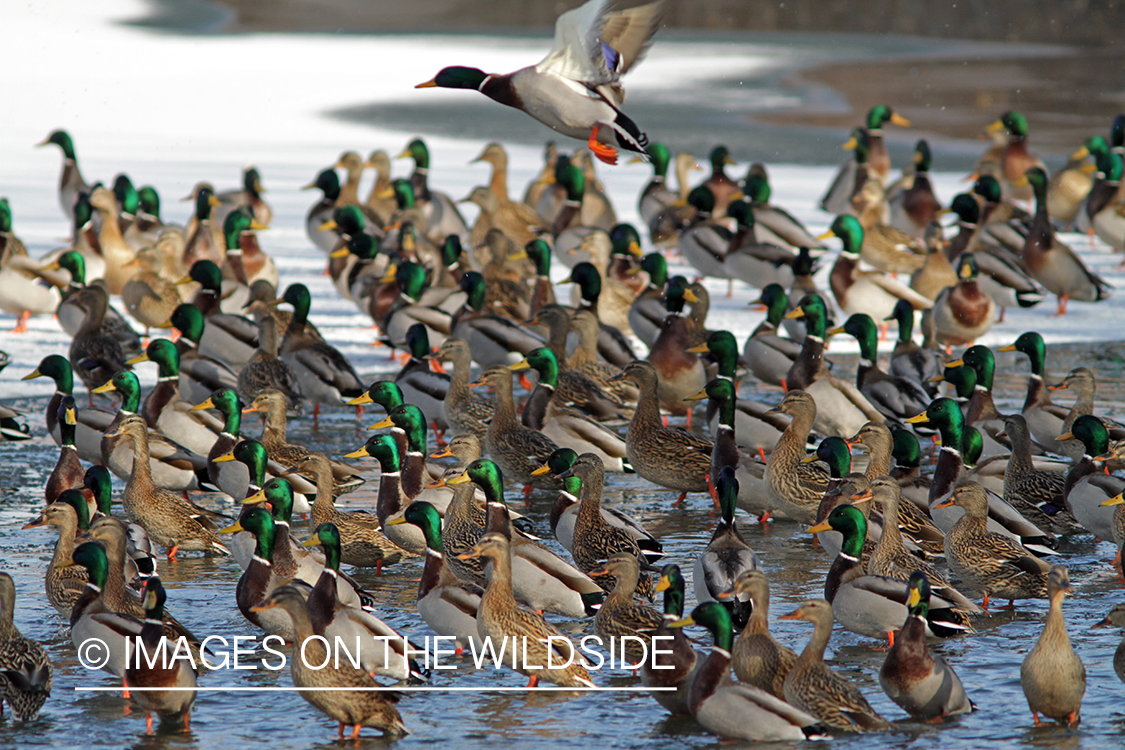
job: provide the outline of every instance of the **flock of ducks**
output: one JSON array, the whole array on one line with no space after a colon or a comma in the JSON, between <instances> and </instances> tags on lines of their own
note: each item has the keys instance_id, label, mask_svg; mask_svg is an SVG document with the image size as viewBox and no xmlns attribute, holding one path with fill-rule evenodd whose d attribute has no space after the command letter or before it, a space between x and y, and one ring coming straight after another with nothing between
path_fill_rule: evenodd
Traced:
<instances>
[{"instance_id":1,"label":"flock of ducks","mask_svg":"<svg viewBox=\"0 0 1125 750\"><path fill-rule=\"evenodd\" d=\"M675 157L678 191L666 183L672 156L620 112L616 77L639 59L658 23L659 3L614 15L596 0L559 20L599 29L605 80L588 82L601 98L593 113L568 109L569 94L543 84L543 64L502 78L447 68L431 85L479 89L506 105L550 104L559 131L589 139L590 152L547 149L542 173L518 201L507 192L507 153L493 142L480 154L493 176L460 203L430 186L430 152L417 138L402 153L416 164L410 178L392 178L387 153L345 153L308 185L322 194L306 215L309 243L323 251L334 287L375 323L378 341L403 353L396 376L367 383L308 319L315 300L299 281L286 287L255 234L273 220L257 169L247 168L241 191L195 186L191 222L180 228L161 219L159 193L119 175L111 188L83 180L71 136L58 130L45 141L63 150L59 202L74 232L71 245L34 260L15 236L8 201L0 201L0 307L20 317L54 313L73 341L67 353L49 353L27 377L54 380L44 420L60 451L40 512L25 528L51 526L58 537L45 574L46 598L69 624L75 646L97 636L110 647L107 665L148 716L189 725L198 671L186 660L153 666L127 660L130 642L160 650L162 635L184 639L197 659L200 641L169 613L153 550L233 556L241 568L234 603L253 628L297 644L316 636L363 641L359 664L309 668L327 659L320 641L289 663L300 696L356 737L364 726L397 736L408 732L386 681L426 680L404 637L375 614L383 605L340 566L384 569L422 555L416 608L430 629L468 649L525 637L524 651L510 664L536 684L595 688L591 665L548 615L584 619L604 641L628 637L625 653L660 705L724 738L777 741L892 727L824 657L834 625L889 643L879 684L912 718L933 720L974 710L953 666L929 648L933 639L967 637L992 600L1047 599L1050 606L1039 641L1022 662L1021 683L1034 717L1077 725L1087 675L1068 638L1061 603L1072 587L1056 551L1064 535L1089 535L1125 546L1123 426L1094 414L1095 375L1082 366L1048 386L1043 336L1025 332L1006 348L1029 359L1028 395L1019 413L1002 414L993 402L994 352L976 342L1010 306L1102 300L1110 290L1055 233L1074 223L1125 251L1125 198L1120 187L1125 115L1114 120L1109 139L1094 137L1052 178L1027 148L1027 121L1011 111L987 130L997 141L978 166L972 189L946 206L933 195L925 140L900 180L891 184L882 127L909 124L887 106L876 107L846 145L855 154L820 202L835 218L819 238L771 200L767 169L757 164L738 182L726 175L730 151L715 147L709 177L693 186L690 155ZM736 517L739 509L760 519L803 523L833 559L823 594L781 617L812 623L812 635L799 656L769 632L769 582ZM685 566L667 562L661 542L637 520L601 502L607 473L631 473L671 493L709 493L720 512L714 533ZM34 720L50 693L53 675L45 651L14 628L15 585L0 573L0 694L20 721ZM346 456L330 457L286 438L292 410L373 405L385 411L378 433ZM610 162L617 147L645 153L654 175L637 199L643 227L619 223L594 171L594 157ZM703 276L753 284L767 316L740 347L733 332L707 329L709 298ZM549 527L569 559L527 533L504 486L553 495ZM379 463L378 495L373 511L338 509L335 501L371 476L345 458ZM853 381L824 355L830 335L855 337L861 352ZM747 375L786 393L773 407L737 395ZM218 491L241 504L236 519L191 501L195 491ZM813 279L830 237L841 241L825 292ZM887 370L879 364L880 326L898 328ZM683 633L690 624L708 629L715 644L706 655ZM941 444L934 470L923 474L921 436ZM146 394L132 366L156 362L159 377ZM556 262L568 267L569 305L551 275ZM696 269L699 280L669 273L669 255ZM27 439L14 414L3 414L6 438ZM243 415L264 417L258 439L243 431ZM947 241L937 218L955 212L957 233ZM1125 628L1125 604L1099 624ZM481 209L472 227L460 215L463 201ZM1074 392L1073 408L1051 401L1058 388ZM366 169L377 172L367 199L358 193ZM311 516L306 540L294 531L295 516ZM90 393L87 407L74 398L75 375ZM656 635L673 645L657 655L647 651ZM117 394L114 408L95 405L95 394ZM688 567L697 607L685 609ZM1113 663L1125 681L1125 643ZM555 66L573 54L556 42ZM646 231L657 252L640 251ZM388 659L378 637L397 645ZM114 498L112 475L126 482Z\"/></svg>"}]
</instances>

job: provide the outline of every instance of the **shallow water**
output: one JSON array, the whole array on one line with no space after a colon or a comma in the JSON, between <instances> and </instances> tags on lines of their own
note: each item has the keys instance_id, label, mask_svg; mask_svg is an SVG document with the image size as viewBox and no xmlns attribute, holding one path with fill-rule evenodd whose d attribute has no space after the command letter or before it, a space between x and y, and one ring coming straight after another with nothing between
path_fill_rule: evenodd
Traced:
<instances>
[{"instance_id":1,"label":"shallow water","mask_svg":"<svg viewBox=\"0 0 1125 750\"><path fill-rule=\"evenodd\" d=\"M228 188L248 158L258 160L275 213L274 229L262 237L264 247L282 261L282 283L301 280L314 291L313 322L370 377L395 372L383 350L370 348L370 321L338 298L321 272L324 257L308 248L302 224L311 196L296 190L346 147L382 147L395 154L416 131L431 137L435 185L457 197L488 177L486 169L465 165L484 145L464 132L444 133L423 119L403 119L371 128L324 117L324 98L306 90L298 103L280 97L280 84L263 80L267 106L286 113L286 128L267 127L241 110L224 114L225 132L208 116L186 111L163 130L146 110L118 125L49 101L31 110L4 144L3 186L16 212L16 230L36 256L56 245L65 232L55 199L58 154L30 148L54 126L72 126L88 178L104 178L123 170L162 189L167 217L183 221L187 209L174 201L201 178ZM16 622L25 634L46 642L55 667L55 689L40 721L25 727L0 721L0 746L123 746L159 749L241 747L258 740L282 749L336 745L334 724L292 693L201 692L188 735L170 729L145 738L143 717L116 694L75 692L75 687L112 687L113 679L80 667L63 621L46 602L41 577L54 540L50 531L19 529L41 506L41 489L58 452L43 432L42 410L52 389L46 381L19 382L46 352L65 351L66 338L51 319L40 318L25 337L0 332L0 345L14 360L0 376L4 401L27 409L35 439L29 443L0 445L0 552L19 592ZM1032 728L1018 681L1018 666L1038 635L1047 604L1034 601L975 620L976 635L934 645L953 663L980 711L938 727L902 722L889 734L832 740L854 748L979 747L1101 748L1121 743L1120 684L1110 663L1120 632L1088 629L1125 596L1108 563L1114 550L1081 538L1065 543L1058 558L1069 564L1076 592L1065 608L1073 640L1088 669L1089 681L1081 729ZM439 742L484 749L505 741L559 747L654 748L674 743L694 748L718 747L719 742L689 721L671 720L646 694L435 692L407 696L399 706L412 735L395 744L406 747ZM1075 304L1065 319L1050 318L1050 301L1030 311L1014 311L984 339L990 347L1011 342L1024 329L1042 331L1051 343L1047 370L1057 379L1078 363L1093 367L1099 376L1098 411L1121 419L1125 402L1122 353L1116 319L1125 303L1115 299L1097 306ZM160 564L170 610L199 636L258 636L233 604L238 569L234 561L186 554L177 562ZM643 520L687 574L717 520L709 499L695 495L679 508L671 507L672 496L633 476L610 476L605 498ZM820 593L830 560L793 524L757 525L747 516L743 530L770 578L775 616ZM329 51L357 55L362 39L255 39L186 41L173 35L158 38L167 56L150 59L153 77L185 86L176 60L194 55L198 43L227 64L257 57L279 65L288 57L312 60ZM379 599L382 617L414 639L428 634L412 603L421 562L414 560L391 567L381 577L367 570L351 571ZM812 208L833 171L826 166L797 166L781 156L769 160L776 199L818 231L831 219ZM877 709L893 719L903 715L878 689L877 672L883 658L871 641L837 629L828 652L835 666L858 681ZM290 437L337 457L363 442L372 413L361 422L344 411L292 420ZM712 326L731 328L742 341L762 316L744 309L757 292L741 285L725 300L725 283L708 282L713 297ZM1026 380L1026 358L1008 353L997 359L997 400L1002 410L1019 408ZM644 167L600 171L623 219L635 220L635 196L648 177ZM463 660L455 672L435 673L432 686L509 687L526 683L512 671L475 671ZM203 687L291 685L287 672L211 672L200 680ZM513 146L510 190L517 193L538 169L538 148ZM126 55L126 42L157 49L151 35L93 24L95 32L111 39L104 53ZM1125 276L1102 245L1087 252L1085 238L1068 234L1067 241L1119 286ZM495 40L457 41L448 44L504 65L509 49ZM805 623L777 622L773 627L780 640L800 649L810 633ZM854 344L839 340L829 352L846 376L855 368ZM372 508L378 479L370 472L368 486L342 500L344 506ZM545 538L549 496L538 493L527 513ZM436 62L425 59L394 73L414 83L431 75ZM944 171L934 178L945 199L961 188L958 174ZM634 686L627 672L596 674L600 686ZM744 385L743 394L776 403L781 391ZM730 144L742 156L758 145L744 132ZM668 123L669 132L686 141L695 136L689 123ZM666 65L686 64L692 50L672 48ZM131 96L132 86L102 81L108 91ZM156 373L150 364L138 368L146 388ZM93 103L75 86L64 93L85 105ZM357 745L386 745L368 730ZM202 501L232 511L218 496ZM565 624L578 632L589 629L589 622ZM257 434L257 423L247 420L245 433Z\"/></svg>"}]
</instances>

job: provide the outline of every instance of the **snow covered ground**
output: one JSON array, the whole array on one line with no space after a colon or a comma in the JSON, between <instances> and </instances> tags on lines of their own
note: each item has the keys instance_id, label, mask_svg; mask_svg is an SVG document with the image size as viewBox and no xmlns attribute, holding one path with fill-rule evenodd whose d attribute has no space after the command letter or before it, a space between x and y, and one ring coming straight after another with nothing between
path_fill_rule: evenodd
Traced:
<instances>
[{"instance_id":1,"label":"snow covered ground","mask_svg":"<svg viewBox=\"0 0 1125 750\"><path fill-rule=\"evenodd\" d=\"M337 295L322 271L325 259L305 237L304 216L316 195L297 190L346 150L400 152L410 138L428 133L423 121L411 133L380 130L328 117L323 113L363 101L409 101L415 97L445 97L451 102L479 96L471 92L412 89L448 63L472 64L488 70L511 70L539 59L545 49L543 39L464 37L285 35L194 36L163 33L118 23L145 14L141 0L57 1L6 7L0 30L0 83L8 115L0 126L0 194L11 199L15 230L35 256L60 245L68 230L55 198L60 158L58 148L33 148L56 127L71 132L85 178L108 182L123 171L138 185L153 184L161 192L165 221L186 221L190 204L178 202L200 180L210 180L219 190L236 187L244 164L258 165L274 212L273 228L260 238L265 249L279 261L283 284L300 279L313 289L313 321L353 359L362 374L389 371L385 350L371 348L370 321ZM781 64L747 45L659 42L649 60L627 79L632 90L659 89L670 98L684 97L718 75ZM1056 319L1054 299L1030 310L1010 310L1005 324L995 326L982 344L1008 344L1023 330L1038 329L1049 342L1119 340L1125 292L1097 305L1073 303L1067 316ZM69 342L51 317L33 318L29 334L0 333L0 346L14 361L0 376L5 399L46 394L43 381L20 382L46 352L65 351ZM836 167L770 163L773 199L818 231L833 218L814 208ZM484 142L430 137L431 185L458 199L489 178L487 166L468 163L483 149ZM711 328L729 328L743 339L762 317L745 309L758 291L742 285L726 300L726 282L712 281ZM650 176L647 165L599 169L621 220L636 221L636 196ZM1092 268L1120 288L1125 276L1105 246L1078 235L1065 236ZM540 168L540 149L510 145L510 190L518 194ZM938 196L946 201L967 186L959 173L935 173ZM834 351L849 351L854 342L846 337L832 343ZM394 162L396 175L407 175L412 163L402 159ZM544 128L543 141L559 136ZM746 164L729 169L741 176ZM740 144L727 143L737 157Z\"/></svg>"}]
</instances>

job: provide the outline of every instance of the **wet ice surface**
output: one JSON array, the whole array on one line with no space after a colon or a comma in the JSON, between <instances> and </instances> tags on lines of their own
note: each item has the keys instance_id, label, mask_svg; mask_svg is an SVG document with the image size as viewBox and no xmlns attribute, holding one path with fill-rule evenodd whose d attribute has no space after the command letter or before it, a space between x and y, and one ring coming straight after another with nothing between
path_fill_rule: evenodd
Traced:
<instances>
[{"instance_id":1,"label":"wet ice surface","mask_svg":"<svg viewBox=\"0 0 1125 750\"><path fill-rule=\"evenodd\" d=\"M534 44L454 39L418 52L420 40L248 35L236 38L187 38L107 25L106 19L137 15L140 6L120 0L106 9L73 2L17 11L0 32L5 49L67 50L67 54L38 55L35 66L1 66L0 79L19 118L8 118L0 144L0 192L11 199L17 233L36 256L58 245L67 232L56 201L57 150L30 147L57 126L71 129L86 179L110 181L121 170L162 191L165 220L185 221L188 206L176 202L199 179L232 188L247 161L260 168L276 218L261 243L280 263L283 284L300 280L313 290L313 322L370 378L395 372L383 349L371 348L370 321L334 294L321 254L310 248L302 226L312 195L296 190L346 149L399 151L413 135L431 133L423 120L409 130L374 129L320 115L362 100L414 101L411 86L447 63L473 61L488 69L509 70L538 55ZM49 531L19 529L37 510L58 450L44 433L42 412L51 389L46 381L20 382L46 352L65 352L69 342L51 318L32 319L29 335L0 334L0 346L14 361L0 376L5 402L25 407L36 438L28 444L0 444L0 553L20 592L16 620L25 634L46 641L56 668L54 692L40 722L26 727L0 723L0 744L235 748L256 740L281 748L317 746L331 741L336 728L295 694L200 693L189 734L165 733L145 739L142 719L116 695L73 692L76 686L111 686L110 678L79 667L63 622L46 602L41 578L54 538ZM906 723L884 735L832 740L856 748L1020 746L1095 748L1120 740L1119 684L1110 664L1120 633L1088 630L1123 596L1110 568L1111 546L1080 538L1064 543L1061 552L1077 591L1065 604L1072 638L1088 669L1089 683L1081 730L1033 729L1018 682L1018 665L1038 635L1046 602L1024 602L1015 613L997 612L976 621L976 635L937 645L958 670L980 712L939 728ZM645 694L551 694L438 692L408 696L400 707L411 734L401 745L451 741L458 747L490 747L512 741L567 747L714 747L718 742L689 721L673 721ZM1121 317L1125 296L1095 306L1075 303L1065 318L1054 318L1052 300L1028 311L1013 311L981 341L993 347L1009 343L1023 330L1038 330L1049 340L1048 371L1058 379L1077 363L1093 367L1099 376L1098 411L1121 417ZM233 605L238 569L232 560L184 555L178 563L160 565L170 609L199 636L258 635ZM704 495L672 509L673 496L636 477L613 475L605 497L645 522L688 576L717 519ZM746 517L743 534L759 554L772 584L775 615L820 594L829 561L794 524L775 524L767 531ZM421 561L410 561L377 576L371 571L352 571L380 602L380 615L413 638L428 634L412 603ZM834 168L793 165L780 158L769 163L776 201L820 231L831 219L813 208ZM467 164L485 144L446 136L430 137L433 186L459 198L489 177L486 167ZM837 629L829 650L836 666L858 681L877 708L893 719L902 715L877 688L877 672L883 658L867 640ZM358 423L349 411L293 419L290 437L337 457L362 443L370 417ZM738 284L728 300L725 282L708 282L713 302L709 326L730 328L742 341L762 317L745 309L757 291ZM631 166L599 171L622 220L636 220L636 195L649 177L647 167ZM1026 359L1009 354L997 357L997 400L1002 410L1018 409L1025 385ZM455 672L437 673L432 685L521 686L525 679L509 671L475 671L464 661ZM288 672L226 670L205 675L201 686L291 685ZM1104 246L1066 234L1090 265L1119 287L1124 276ZM539 147L511 147L510 190L517 194L539 169ZM343 507L373 507L378 473L368 464L368 486L342 500ZM773 631L798 650L810 634L805 623L777 622ZM829 351L846 374L855 371L854 342L838 340ZM668 44L661 65L697 65L697 51ZM936 173L937 192L945 201L964 187L957 172ZM545 538L549 495L535 495L528 513ZM602 687L635 684L621 671L594 676ZM742 393L776 403L781 392L745 384ZM151 364L137 368L146 388L156 375ZM687 75L668 92L673 98L691 85ZM428 92L455 104L465 94ZM407 174L409 162L395 161L396 175ZM232 510L217 496L201 502ZM257 434L256 420L247 420L246 433ZM753 49L738 58L752 65ZM655 135L662 123L645 123Z\"/></svg>"}]
</instances>

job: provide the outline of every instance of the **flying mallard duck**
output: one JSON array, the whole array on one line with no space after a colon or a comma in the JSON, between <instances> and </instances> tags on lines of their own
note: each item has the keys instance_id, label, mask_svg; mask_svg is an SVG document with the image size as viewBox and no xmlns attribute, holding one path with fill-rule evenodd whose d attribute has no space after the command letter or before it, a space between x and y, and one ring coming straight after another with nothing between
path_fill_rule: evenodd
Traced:
<instances>
[{"instance_id":1,"label":"flying mallard duck","mask_svg":"<svg viewBox=\"0 0 1125 750\"><path fill-rule=\"evenodd\" d=\"M432 79L415 88L434 87L476 89L495 101L524 111L558 132L580 139L588 136L588 147L600 160L615 164L618 147L644 154L648 138L620 109L625 97L619 78L642 59L662 18L663 0L623 11L609 12L607 0L591 0L581 7L563 14L557 19L554 44L549 54L537 64L503 75L492 75L475 68L456 66L444 68Z\"/></svg>"}]
</instances>

